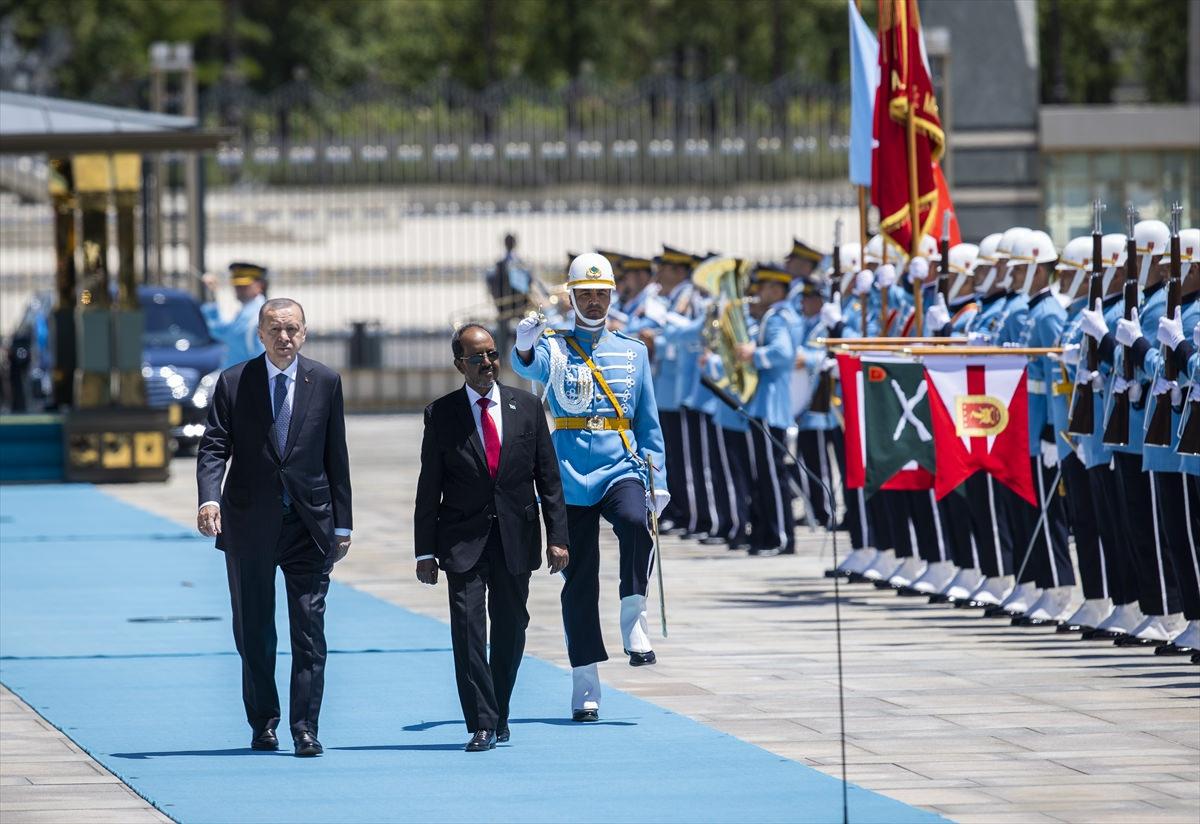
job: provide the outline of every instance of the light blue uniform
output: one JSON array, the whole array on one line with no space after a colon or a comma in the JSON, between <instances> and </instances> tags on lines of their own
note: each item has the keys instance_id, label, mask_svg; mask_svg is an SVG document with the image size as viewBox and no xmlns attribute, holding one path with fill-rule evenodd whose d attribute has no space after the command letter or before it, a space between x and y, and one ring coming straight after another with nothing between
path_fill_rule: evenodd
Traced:
<instances>
[{"instance_id":1,"label":"light blue uniform","mask_svg":"<svg viewBox=\"0 0 1200 824\"><path fill-rule=\"evenodd\" d=\"M993 343L997 340L1004 317L1004 311L1007 301L1007 295L1001 293L978 300L979 309L966 328L967 333L980 336L984 342Z\"/></svg>"},{"instance_id":2,"label":"light blue uniform","mask_svg":"<svg viewBox=\"0 0 1200 824\"><path fill-rule=\"evenodd\" d=\"M995 341L998 345L1002 345L1018 341L1024 329L1029 309L1029 297L1019 292L1008 296L1004 306L998 335Z\"/></svg>"},{"instance_id":3,"label":"light blue uniform","mask_svg":"<svg viewBox=\"0 0 1200 824\"><path fill-rule=\"evenodd\" d=\"M266 349L258 337L258 315L267 298L260 294L242 305L237 314L229 321L223 321L216 303L211 302L202 304L200 308L212 336L227 346L221 369L225 369L262 354Z\"/></svg>"},{"instance_id":4,"label":"light blue uniform","mask_svg":"<svg viewBox=\"0 0 1200 824\"><path fill-rule=\"evenodd\" d=\"M626 448L617 430L557 430L551 435L559 461L566 504L577 506L590 506L598 503L609 488L620 480L635 479L646 482L640 456L649 451L655 465L655 488L666 490L664 447L647 350L642 342L623 333L603 331L592 333L579 329L564 329L538 339L530 364L523 363L513 347L511 358L513 371L522 378L548 385L549 408L554 417L623 417L631 419L632 427L628 432L636 459ZM620 411L614 410L598 383L592 381L592 396L584 411L566 411L556 388L551 385L551 346L563 353L566 359L564 389L569 393L589 381L590 369L563 337L573 336L602 373L621 406Z\"/></svg>"},{"instance_id":5,"label":"light blue uniform","mask_svg":"<svg viewBox=\"0 0 1200 824\"><path fill-rule=\"evenodd\" d=\"M658 408L667 411L678 411L681 400L680 381L681 353L677 344L672 339L678 319L669 319L664 327L650 320L644 313L636 317L626 330L630 335L645 328L656 329L658 333L655 339L655 353L652 376ZM693 287L691 280L683 280L664 298L660 296L651 299L665 301L668 312L685 317L689 316Z\"/></svg>"},{"instance_id":6,"label":"light blue uniform","mask_svg":"<svg viewBox=\"0 0 1200 824\"><path fill-rule=\"evenodd\" d=\"M1200 393L1200 349L1189 358L1186 374L1189 384L1187 391L1192 393ZM1181 455L1181 471L1189 475L1200 476L1200 455ZM1185 416L1190 406L1190 400L1198 396L1195 394L1185 396ZM1178 439L1178 428L1173 438ZM1181 427L1185 421L1181 420L1179 426ZM1185 335L1188 327L1184 326Z\"/></svg>"},{"instance_id":7,"label":"light blue uniform","mask_svg":"<svg viewBox=\"0 0 1200 824\"><path fill-rule=\"evenodd\" d=\"M753 362L758 371L758 387L746 408L747 413L753 418L765 421L772 428L785 429L793 423L793 413L791 408L790 383L796 352L796 345L793 335L793 326L797 321L794 311L786 299L773 304L766 312L759 323Z\"/></svg>"},{"instance_id":8,"label":"light blue uniform","mask_svg":"<svg viewBox=\"0 0 1200 824\"><path fill-rule=\"evenodd\" d=\"M1149 392L1148 376L1139 369L1135 373L1134 380L1143 384L1142 402L1129 405L1129 423L1128 443L1123 446L1113 446L1112 450L1132 454L1142 454L1146 407L1144 402ZM1142 306L1139 310L1139 320L1144 336L1149 340L1156 340L1158 322L1164 313L1166 306L1166 291L1164 283L1156 285L1145 297ZM1108 400L1105 410L1105 418L1106 424L1113 405L1113 387L1118 377L1123 376L1124 347L1117 345L1114 353L1112 378L1109 385ZM1116 323L1110 325L1110 329L1115 331Z\"/></svg>"},{"instance_id":9,"label":"light blue uniform","mask_svg":"<svg viewBox=\"0 0 1200 824\"><path fill-rule=\"evenodd\" d=\"M1167 448L1144 443L1143 460L1143 470L1158 472L1179 472L1183 470L1184 458L1175 451L1178 444L1178 429L1181 416L1180 412L1172 412L1171 443ZM1153 338L1143 326L1145 345L1150 347L1145 353L1142 369L1150 376L1151 387L1163 368L1162 348L1157 344L1157 324ZM1194 293L1182 305L1182 328L1186 340L1200 318L1200 303ZM1145 407L1145 426L1148 426L1159 398L1151 394ZM1180 372L1177 379L1182 391L1186 393L1188 378L1187 372Z\"/></svg>"},{"instance_id":10,"label":"light blue uniform","mask_svg":"<svg viewBox=\"0 0 1200 824\"><path fill-rule=\"evenodd\" d=\"M1040 456L1042 440L1060 441L1054 428L1051 406L1059 399L1063 407L1062 417L1065 417L1065 396L1052 394L1061 374L1058 364L1045 355L1030 358L1027 368L1027 380L1029 415L1028 422L1029 455ZM1066 322L1066 311L1050 290L1046 290L1027 300L1020 315L1024 319L1015 341L1021 347L1054 347L1060 341ZM1047 425L1052 430L1046 433Z\"/></svg>"},{"instance_id":11,"label":"light blue uniform","mask_svg":"<svg viewBox=\"0 0 1200 824\"><path fill-rule=\"evenodd\" d=\"M818 314L808 318L798 314L792 324L797 351L802 350L805 358L804 369L808 372L811 386L816 387L821 376L820 369L828 353L826 347L809 342L826 335L826 331ZM838 423L832 411L832 404L829 412L821 413L810 411L807 406L802 410L793 410L793 414L798 413L797 424L801 431L828 431L838 428Z\"/></svg>"},{"instance_id":12,"label":"light blue uniform","mask_svg":"<svg viewBox=\"0 0 1200 824\"><path fill-rule=\"evenodd\" d=\"M1103 384L1101 389L1096 390L1094 397L1093 431L1092 435L1083 435L1077 436L1081 451L1081 458L1086 469L1109 465L1112 460L1112 448L1103 443L1103 436L1108 383L1108 378L1112 373L1112 363L1102 358L1099 361L1099 370ZM1123 296L1119 293L1104 301L1102 305L1104 319L1108 328L1112 329L1123 314ZM1083 342L1084 334L1080 325L1081 315L1064 329L1063 345ZM1076 380L1079 369L1086 368L1086 355L1082 355L1081 363L1069 371L1072 381ZM1095 342L1089 340L1088 346Z\"/></svg>"}]
</instances>

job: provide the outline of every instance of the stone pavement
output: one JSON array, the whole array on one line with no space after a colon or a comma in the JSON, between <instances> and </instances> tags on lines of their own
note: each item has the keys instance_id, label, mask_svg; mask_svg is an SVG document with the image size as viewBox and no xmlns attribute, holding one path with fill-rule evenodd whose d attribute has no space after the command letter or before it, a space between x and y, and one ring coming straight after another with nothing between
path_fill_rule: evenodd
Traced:
<instances>
[{"instance_id":1,"label":"stone pavement","mask_svg":"<svg viewBox=\"0 0 1200 824\"><path fill-rule=\"evenodd\" d=\"M849 780L962 822L1195 822L1200 814L1200 671L1182 658L1164 659L1144 650L1126 650L978 617L978 612L938 607L860 586L842 587ZM779 754L837 776L839 759L833 584L820 576L830 557L824 538L801 530L800 555L765 559L664 538L670 637L661 640L651 614L659 665L635 670L623 664L618 633L614 541L606 534L602 611L614 659L600 668L605 682ZM414 580L411 518L421 425L418 415L352 418L349 427L355 490L355 545L334 574L339 580L399 605L446 620L445 589L423 587ZM122 499L186 524L195 520L193 462L177 458L170 483L106 488ZM529 653L566 667L556 584L542 569L531 583ZM39 808L4 788L4 821L46 821ZM11 749L7 722L3 732L5 782L38 765ZM4 696L5 722L16 712L23 730L40 721L15 698ZM569 695L545 695L547 712L569 713ZM72 749L61 735L41 730L62 748ZM62 814L52 820L102 820ZM328 620L338 620L334 601Z\"/></svg>"}]
</instances>

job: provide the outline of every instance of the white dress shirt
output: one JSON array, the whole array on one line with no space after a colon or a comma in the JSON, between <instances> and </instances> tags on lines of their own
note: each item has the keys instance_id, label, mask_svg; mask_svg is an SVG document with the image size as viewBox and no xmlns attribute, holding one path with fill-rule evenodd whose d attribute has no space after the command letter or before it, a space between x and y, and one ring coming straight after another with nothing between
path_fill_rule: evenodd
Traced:
<instances>
[{"instance_id":1,"label":"white dress shirt","mask_svg":"<svg viewBox=\"0 0 1200 824\"><path fill-rule=\"evenodd\" d=\"M502 444L503 426L500 408L499 383L493 383L491 390L486 396L477 392L469 385L464 384L475 426L481 443L486 447L481 415L482 410L477 401L482 397L487 397L491 403L488 408L488 412L495 426L498 439ZM420 561L434 558L433 554L417 556L416 560Z\"/></svg>"},{"instance_id":2,"label":"white dress shirt","mask_svg":"<svg viewBox=\"0 0 1200 824\"><path fill-rule=\"evenodd\" d=\"M280 370L268 357L264 356L267 373L267 388L269 401L273 412L275 407L275 385L276 377L281 374L286 376L287 393L285 406L290 409L294 409L295 388L298 371L298 358L294 358L286 369ZM350 529L342 528L335 528L334 535L340 537L348 537L352 534ZM210 505L219 507L219 501L209 501L202 504L200 509Z\"/></svg>"}]
</instances>

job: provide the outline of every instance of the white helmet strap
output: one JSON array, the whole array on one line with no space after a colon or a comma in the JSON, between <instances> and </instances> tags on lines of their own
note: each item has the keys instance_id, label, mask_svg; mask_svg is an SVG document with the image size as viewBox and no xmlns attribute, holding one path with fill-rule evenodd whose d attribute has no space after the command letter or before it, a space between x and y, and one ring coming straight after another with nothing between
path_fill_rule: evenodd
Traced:
<instances>
[{"instance_id":1,"label":"white helmet strap","mask_svg":"<svg viewBox=\"0 0 1200 824\"><path fill-rule=\"evenodd\" d=\"M1071 298L1071 300L1075 300L1080 297L1079 290L1084 280L1088 276L1088 272L1082 269L1075 269L1072 279L1064 294Z\"/></svg>"},{"instance_id":2,"label":"white helmet strap","mask_svg":"<svg viewBox=\"0 0 1200 824\"><path fill-rule=\"evenodd\" d=\"M607 315L597 319L592 319L585 316L580 310L575 300L575 289L569 290L571 304L575 315L576 325L592 331L602 328L607 323Z\"/></svg>"}]
</instances>

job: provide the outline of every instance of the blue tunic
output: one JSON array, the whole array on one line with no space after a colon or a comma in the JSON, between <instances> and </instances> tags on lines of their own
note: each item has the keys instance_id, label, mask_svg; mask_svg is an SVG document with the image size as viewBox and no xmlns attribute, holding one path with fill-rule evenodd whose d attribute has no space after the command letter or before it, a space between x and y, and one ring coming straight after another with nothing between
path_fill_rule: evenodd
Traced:
<instances>
[{"instance_id":1,"label":"blue tunic","mask_svg":"<svg viewBox=\"0 0 1200 824\"><path fill-rule=\"evenodd\" d=\"M630 441L637 459L626 448L617 430L555 430L552 435L560 466L565 500L568 505L589 506L596 504L613 484L628 477L646 482L640 456L648 451L655 463L655 489L666 490L664 448L647 350L642 342L623 333L566 329L538 339L530 364L523 363L514 348L511 355L512 370L522 378L546 384L550 410L554 417L631 417ZM551 345L566 356L567 387L579 385L578 378L591 373L583 360L565 340L564 336L574 336L602 373L621 406L620 412L615 411L598 383L593 381L592 397L583 412L565 410L557 390L549 385L551 369Z\"/></svg>"},{"instance_id":2,"label":"blue tunic","mask_svg":"<svg viewBox=\"0 0 1200 824\"><path fill-rule=\"evenodd\" d=\"M1058 364L1046 355L1029 358L1027 374L1028 404L1029 408L1028 431L1030 456L1040 455L1040 442L1044 440L1057 443L1059 439L1053 423L1053 414L1050 407L1053 403L1055 386L1060 382L1061 372ZM1028 300L1020 315L1024 319L1015 340L1022 347L1053 347L1060 341L1066 321L1066 310L1048 289Z\"/></svg>"},{"instance_id":3,"label":"blue tunic","mask_svg":"<svg viewBox=\"0 0 1200 824\"><path fill-rule=\"evenodd\" d=\"M242 305L237 314L229 321L223 321L216 303L204 303L200 308L212 336L226 346L225 357L221 366L223 370L261 354L266 350L257 334L259 312L266 299L263 295L259 295Z\"/></svg>"},{"instance_id":4,"label":"blue tunic","mask_svg":"<svg viewBox=\"0 0 1200 824\"><path fill-rule=\"evenodd\" d=\"M1142 454L1145 419L1145 403L1149 390L1148 376L1139 368L1135 373L1134 380L1143 384L1142 403L1130 404L1128 444L1121 446L1112 446L1113 450L1130 454ZM1149 340L1156 340L1158 321L1164 313L1166 306L1166 291L1162 282L1146 293L1143 304L1139 311L1139 320L1144 336ZM1124 347L1117 345L1114 353L1113 370L1105 412L1106 423L1113 407L1113 386L1119 376L1123 376ZM1110 325L1110 329L1115 331L1116 323Z\"/></svg>"},{"instance_id":5,"label":"blue tunic","mask_svg":"<svg viewBox=\"0 0 1200 824\"><path fill-rule=\"evenodd\" d=\"M984 298L979 301L979 310L975 315L966 328L967 333L979 336L984 342L993 343L998 339L1004 316L1004 311L1007 301L1007 295L1001 293Z\"/></svg>"},{"instance_id":6,"label":"blue tunic","mask_svg":"<svg viewBox=\"0 0 1200 824\"><path fill-rule=\"evenodd\" d=\"M829 352L824 346L813 343L816 338L823 337L827 332L818 314L812 317L797 316L792 327L797 350L803 352L805 361L804 368L808 373L814 393L821 377L820 368ZM804 410L792 410L794 415L798 413L797 423L799 430L812 431L829 431L837 428L838 424L833 412L832 404L829 412L819 413L808 410L806 402Z\"/></svg>"},{"instance_id":7,"label":"blue tunic","mask_svg":"<svg viewBox=\"0 0 1200 824\"><path fill-rule=\"evenodd\" d=\"M1145 428L1143 428L1143 471L1178 472L1183 470L1184 458L1175 451L1178 445L1178 435L1181 412L1172 412L1171 446L1161 447L1144 443ZM1146 342L1152 342L1143 362L1143 369L1150 377L1150 388L1162 371L1163 365L1162 351L1157 341L1157 323L1153 338L1144 327ZM1182 304L1182 329L1186 340L1200 319L1200 292L1189 296ZM1150 394L1146 405L1144 419L1146 428L1149 424L1160 398ZM1176 380L1186 396L1188 375L1181 371ZM1169 399L1169 394L1162 399Z\"/></svg>"},{"instance_id":8,"label":"blue tunic","mask_svg":"<svg viewBox=\"0 0 1200 824\"><path fill-rule=\"evenodd\" d=\"M791 408L790 385L796 352L796 345L793 335L793 325L796 321L795 313L785 299L772 305L759 321L753 362L758 371L758 388L745 409L751 417L764 421L772 428L785 429L793 422L793 413Z\"/></svg>"}]
</instances>

